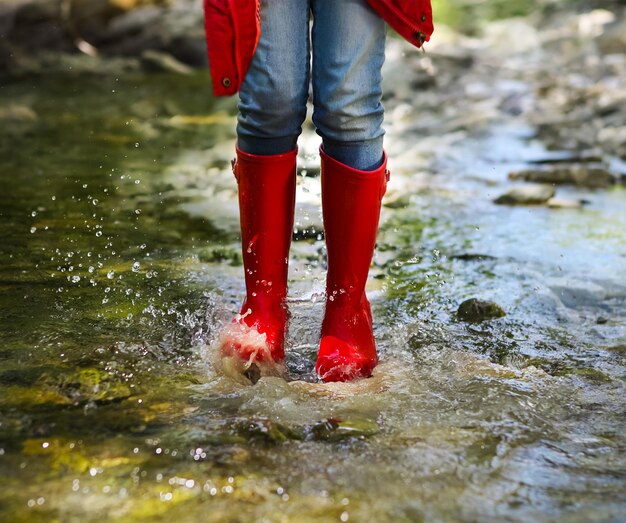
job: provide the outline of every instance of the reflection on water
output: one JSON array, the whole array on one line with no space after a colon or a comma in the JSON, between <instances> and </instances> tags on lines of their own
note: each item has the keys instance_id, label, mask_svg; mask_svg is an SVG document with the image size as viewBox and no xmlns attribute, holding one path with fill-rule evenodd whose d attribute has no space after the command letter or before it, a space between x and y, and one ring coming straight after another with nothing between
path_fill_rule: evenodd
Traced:
<instances>
[{"instance_id":1,"label":"reflection on water","mask_svg":"<svg viewBox=\"0 0 626 523\"><path fill-rule=\"evenodd\" d=\"M205 75L181 78L50 79L44 87L24 81L2 88L7 100L33 108L37 122L2 129L1 256L0 460L2 515L8 521L182 520L187 521L373 521L526 520L565 518L578 521L616 521L624 511L624 320L626 308L624 200L620 188L593 193L593 204L583 211L497 207L484 197L511 166L543 150L524 139L525 129L503 126L455 145L455 155L474 158L471 167L441 152L441 173L434 183L398 169L392 181L410 197L391 200L385 211L370 287L382 362L371 379L349 384L317 384L312 373L321 314L324 267L323 241L318 232L295 242L290 268L291 285L288 378L264 377L253 387L216 372L207 353L219 330L235 313L243 287L238 246L235 188L227 163L232 152L232 103L207 100ZM459 302L474 296L494 300L508 312L505 318L480 324L459 323L454 315ZM316 177L300 181L301 221L316 230ZM513 160L493 159L499 148L517 152Z\"/></svg>"}]
</instances>

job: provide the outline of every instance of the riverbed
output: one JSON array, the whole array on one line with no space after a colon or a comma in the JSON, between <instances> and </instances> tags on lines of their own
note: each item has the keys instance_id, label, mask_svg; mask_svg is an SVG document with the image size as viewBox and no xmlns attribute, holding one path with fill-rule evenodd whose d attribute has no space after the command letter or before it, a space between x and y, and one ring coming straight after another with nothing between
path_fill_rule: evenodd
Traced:
<instances>
[{"instance_id":1,"label":"riverbed","mask_svg":"<svg viewBox=\"0 0 626 523\"><path fill-rule=\"evenodd\" d=\"M235 100L211 98L208 72L100 74L68 72L15 78L3 84L0 171L1 244L0 391L0 514L5 521L414 521L621 521L626 511L625 367L626 345L626 169L614 134L586 139L582 108L616 97L626 57L578 48L611 21L602 11L571 21L582 33L562 38L548 27L530 43L515 37L534 29L527 19L493 23L482 37L462 37L450 30L424 54L392 38L388 44L385 100L391 177L368 287L381 361L372 378L348 384L319 384L313 372L323 306L325 256L319 204L318 139L309 120L300 141L296 224L289 268L291 316L287 346L288 376L263 378L253 385L218 374L212 364L212 345L221 327L237 312L243 290L235 181L229 167L234 148ZM531 185L508 177L511 173L565 164L587 169L591 162L615 177L599 188L573 183L550 185L557 198L532 205L498 205L493 201L513 187ZM465 322L456 311L467 298L494 302L506 316ZM588 91L578 106L579 120L558 121L574 89ZM587 64L588 86L581 79L582 64ZM561 63L561 75L545 79ZM605 99L593 87L607 86ZM598 110L598 119L614 117Z\"/></svg>"}]
</instances>

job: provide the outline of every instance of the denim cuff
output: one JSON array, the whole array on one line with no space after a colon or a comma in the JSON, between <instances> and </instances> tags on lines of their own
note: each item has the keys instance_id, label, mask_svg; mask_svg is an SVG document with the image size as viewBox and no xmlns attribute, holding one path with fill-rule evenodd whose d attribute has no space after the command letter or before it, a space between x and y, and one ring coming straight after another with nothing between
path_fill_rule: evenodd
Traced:
<instances>
[{"instance_id":1,"label":"denim cuff","mask_svg":"<svg viewBox=\"0 0 626 523\"><path fill-rule=\"evenodd\" d=\"M366 171L374 170L382 165L383 159L383 136L371 140L351 142L342 142L326 139L323 140L324 151L332 158L355 169Z\"/></svg>"},{"instance_id":2,"label":"denim cuff","mask_svg":"<svg viewBox=\"0 0 626 523\"><path fill-rule=\"evenodd\" d=\"M296 146L298 136L290 136L271 138L263 138L243 135L239 135L237 139L237 145L240 150L249 154L258 155L274 155L287 153L293 150Z\"/></svg>"}]
</instances>

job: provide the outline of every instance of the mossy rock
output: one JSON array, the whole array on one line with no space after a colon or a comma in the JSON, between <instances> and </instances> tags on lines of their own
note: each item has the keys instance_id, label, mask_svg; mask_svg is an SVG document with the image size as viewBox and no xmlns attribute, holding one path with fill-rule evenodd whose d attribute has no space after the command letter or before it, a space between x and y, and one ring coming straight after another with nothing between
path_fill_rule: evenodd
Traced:
<instances>
[{"instance_id":1,"label":"mossy rock","mask_svg":"<svg viewBox=\"0 0 626 523\"><path fill-rule=\"evenodd\" d=\"M247 440L259 441L266 443L277 444L296 439L301 439L301 435L295 430L273 421L264 419L255 419L251 420L247 420L236 423L233 429L235 434L243 437Z\"/></svg>"},{"instance_id":2,"label":"mossy rock","mask_svg":"<svg viewBox=\"0 0 626 523\"><path fill-rule=\"evenodd\" d=\"M198 257L201 262L208 263L227 263L232 266L242 266L242 256L240 250L229 247L217 246L215 247L207 248L200 251Z\"/></svg>"},{"instance_id":3,"label":"mossy rock","mask_svg":"<svg viewBox=\"0 0 626 523\"><path fill-rule=\"evenodd\" d=\"M471 298L461 303L457 311L457 316L460 320L475 323L498 318L503 317L507 314L499 305L494 302L480 300L475 298Z\"/></svg>"},{"instance_id":4,"label":"mossy rock","mask_svg":"<svg viewBox=\"0 0 626 523\"><path fill-rule=\"evenodd\" d=\"M350 418L346 419L328 418L318 423L311 428L312 439L330 441L339 441L350 438L362 438L374 435L379 432L379 427L377 421L367 418Z\"/></svg>"},{"instance_id":5,"label":"mossy rock","mask_svg":"<svg viewBox=\"0 0 626 523\"><path fill-rule=\"evenodd\" d=\"M104 404L121 401L131 396L130 387L118 381L107 372L94 368L88 368L53 376L45 374L40 378L40 384L66 398L76 404L83 404L91 402L98 404Z\"/></svg>"}]
</instances>

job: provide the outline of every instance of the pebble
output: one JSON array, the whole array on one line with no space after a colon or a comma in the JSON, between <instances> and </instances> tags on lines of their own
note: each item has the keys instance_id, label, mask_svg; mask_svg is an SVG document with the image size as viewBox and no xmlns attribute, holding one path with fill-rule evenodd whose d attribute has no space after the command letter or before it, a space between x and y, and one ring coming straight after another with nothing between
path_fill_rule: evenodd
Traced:
<instances>
[{"instance_id":1,"label":"pebble","mask_svg":"<svg viewBox=\"0 0 626 523\"><path fill-rule=\"evenodd\" d=\"M527 169L510 173L509 178L513 180L521 180L540 183L551 184L570 184L592 188L603 188L615 184L617 180L617 176L612 173L601 164L584 164L560 165L546 169Z\"/></svg>"},{"instance_id":2,"label":"pebble","mask_svg":"<svg viewBox=\"0 0 626 523\"><path fill-rule=\"evenodd\" d=\"M475 322L475 323L498 318L505 316L506 312L499 305L494 302L481 300L476 298L471 298L461 303L457 311L457 316L461 321Z\"/></svg>"},{"instance_id":3,"label":"pebble","mask_svg":"<svg viewBox=\"0 0 626 523\"><path fill-rule=\"evenodd\" d=\"M495 199L493 203L505 205L537 205L545 203L554 196L555 192L554 186L542 184L535 184L531 185L526 185L516 186L511 188L503 194Z\"/></svg>"}]
</instances>

